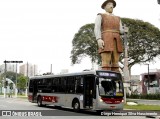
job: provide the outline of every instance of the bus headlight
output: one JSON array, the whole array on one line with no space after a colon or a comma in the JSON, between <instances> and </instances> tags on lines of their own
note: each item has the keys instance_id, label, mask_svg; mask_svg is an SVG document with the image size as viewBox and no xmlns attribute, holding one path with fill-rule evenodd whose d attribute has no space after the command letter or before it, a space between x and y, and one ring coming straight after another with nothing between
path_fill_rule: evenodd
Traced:
<instances>
[{"instance_id":1,"label":"bus headlight","mask_svg":"<svg viewBox=\"0 0 160 119\"><path fill-rule=\"evenodd\" d=\"M104 102L103 101L100 97L99 100L100 102Z\"/></svg>"}]
</instances>

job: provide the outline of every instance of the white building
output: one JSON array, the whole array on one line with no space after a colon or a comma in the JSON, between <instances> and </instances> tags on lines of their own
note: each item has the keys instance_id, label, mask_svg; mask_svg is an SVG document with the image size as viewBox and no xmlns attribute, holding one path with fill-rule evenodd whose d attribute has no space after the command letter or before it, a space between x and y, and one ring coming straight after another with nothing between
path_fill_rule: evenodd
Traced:
<instances>
[{"instance_id":1,"label":"white building","mask_svg":"<svg viewBox=\"0 0 160 119\"><path fill-rule=\"evenodd\" d=\"M67 69L62 69L60 72L60 74L64 74L69 72L69 70Z\"/></svg>"},{"instance_id":2,"label":"white building","mask_svg":"<svg viewBox=\"0 0 160 119\"><path fill-rule=\"evenodd\" d=\"M38 74L38 66L34 64L27 63L22 65L19 67L19 73L24 74L22 75L29 76L27 77L33 76Z\"/></svg>"},{"instance_id":3,"label":"white building","mask_svg":"<svg viewBox=\"0 0 160 119\"><path fill-rule=\"evenodd\" d=\"M140 80L140 75L131 75L131 82L130 80L131 84L130 82L131 88L132 93L137 93L135 94L140 93L142 93L142 86Z\"/></svg>"},{"instance_id":4,"label":"white building","mask_svg":"<svg viewBox=\"0 0 160 119\"><path fill-rule=\"evenodd\" d=\"M16 64L8 63L6 63L6 71L16 72ZM3 65L0 65L0 74L4 73L5 71L5 64L1 64Z\"/></svg>"}]
</instances>

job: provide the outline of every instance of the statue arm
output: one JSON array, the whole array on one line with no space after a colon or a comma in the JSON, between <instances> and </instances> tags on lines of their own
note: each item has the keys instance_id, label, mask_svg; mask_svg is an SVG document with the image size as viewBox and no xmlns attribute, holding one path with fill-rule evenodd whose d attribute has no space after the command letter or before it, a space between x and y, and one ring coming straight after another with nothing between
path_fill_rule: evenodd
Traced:
<instances>
[{"instance_id":1,"label":"statue arm","mask_svg":"<svg viewBox=\"0 0 160 119\"><path fill-rule=\"evenodd\" d=\"M95 26L94 30L95 36L97 40L100 39L101 39L101 22L102 18L101 15L97 15L95 22Z\"/></svg>"},{"instance_id":2,"label":"statue arm","mask_svg":"<svg viewBox=\"0 0 160 119\"><path fill-rule=\"evenodd\" d=\"M101 22L102 18L101 15L97 15L97 17L95 21L95 25L94 32L98 43L98 47L104 49L104 41L102 40L101 33Z\"/></svg>"}]
</instances>

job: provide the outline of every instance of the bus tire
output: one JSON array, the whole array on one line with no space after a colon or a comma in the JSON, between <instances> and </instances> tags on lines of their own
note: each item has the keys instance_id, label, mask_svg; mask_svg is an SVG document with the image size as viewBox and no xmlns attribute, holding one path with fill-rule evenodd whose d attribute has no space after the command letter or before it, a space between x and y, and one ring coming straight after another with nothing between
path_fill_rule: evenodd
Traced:
<instances>
[{"instance_id":1,"label":"bus tire","mask_svg":"<svg viewBox=\"0 0 160 119\"><path fill-rule=\"evenodd\" d=\"M78 100L73 100L73 109L75 112L79 112L80 110L80 104Z\"/></svg>"},{"instance_id":2,"label":"bus tire","mask_svg":"<svg viewBox=\"0 0 160 119\"><path fill-rule=\"evenodd\" d=\"M39 95L37 102L38 106L41 107L43 106L42 103L41 95L40 97Z\"/></svg>"}]
</instances>

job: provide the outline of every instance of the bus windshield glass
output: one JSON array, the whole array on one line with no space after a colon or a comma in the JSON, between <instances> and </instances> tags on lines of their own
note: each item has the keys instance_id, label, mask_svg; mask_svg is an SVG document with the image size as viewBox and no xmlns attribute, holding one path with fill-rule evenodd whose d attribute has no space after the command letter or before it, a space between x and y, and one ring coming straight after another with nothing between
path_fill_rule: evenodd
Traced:
<instances>
[{"instance_id":1,"label":"bus windshield glass","mask_svg":"<svg viewBox=\"0 0 160 119\"><path fill-rule=\"evenodd\" d=\"M102 96L113 96L111 97L116 96L123 96L123 84L121 76L120 78L120 73L119 75L114 73L107 73L107 75L103 73L103 77L102 75L99 75L98 81L99 79L99 95Z\"/></svg>"}]
</instances>

